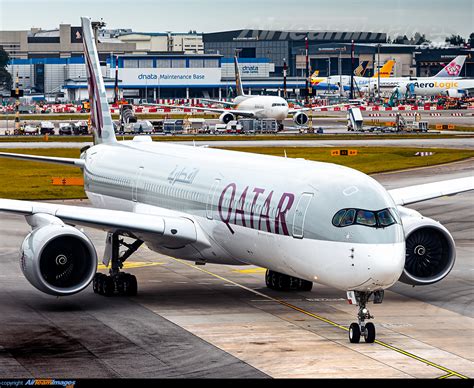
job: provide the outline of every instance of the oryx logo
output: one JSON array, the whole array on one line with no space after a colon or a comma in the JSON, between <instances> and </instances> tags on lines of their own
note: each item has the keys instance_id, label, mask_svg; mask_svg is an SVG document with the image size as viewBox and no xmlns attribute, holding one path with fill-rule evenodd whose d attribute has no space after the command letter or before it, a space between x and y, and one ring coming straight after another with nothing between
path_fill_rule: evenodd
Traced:
<instances>
[{"instance_id":1,"label":"oryx logo","mask_svg":"<svg viewBox=\"0 0 474 388\"><path fill-rule=\"evenodd\" d=\"M461 70L461 66L455 62L454 61L447 65L445 69L448 75L453 76L458 76Z\"/></svg>"}]
</instances>

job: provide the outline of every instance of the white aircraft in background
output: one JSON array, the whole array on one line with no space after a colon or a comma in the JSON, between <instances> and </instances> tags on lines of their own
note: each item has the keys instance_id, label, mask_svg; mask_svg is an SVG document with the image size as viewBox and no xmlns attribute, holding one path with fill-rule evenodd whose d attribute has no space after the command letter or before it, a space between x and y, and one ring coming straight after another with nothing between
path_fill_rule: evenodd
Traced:
<instances>
[{"instance_id":1,"label":"white aircraft in background","mask_svg":"<svg viewBox=\"0 0 474 388\"><path fill-rule=\"evenodd\" d=\"M315 110L328 107L333 107L336 105L324 106L319 106L312 108L289 108L287 101L283 98L278 96L260 95L250 95L244 94L240 73L237 56L234 56L234 61L236 80L236 91L237 95L232 102L208 99L200 99L203 101L225 105L230 108L193 107L191 106L181 106L161 104L150 104L172 108L192 109L193 110L220 113L219 121L225 124L239 117L258 119L273 119L278 121L281 127L283 121L290 115L293 115L293 121L299 125L305 125L308 121L308 117L307 112L311 109Z\"/></svg>"},{"instance_id":2,"label":"white aircraft in background","mask_svg":"<svg viewBox=\"0 0 474 388\"><path fill-rule=\"evenodd\" d=\"M474 89L474 80L466 79L460 79L459 77L467 56L461 55L455 58L435 75L431 77L389 77L395 61L391 60L386 62L381 69L380 79L375 75L372 77L360 77L354 76L354 87L362 92L376 91L379 83L381 90L395 90L396 87L400 93L406 93L425 96L429 96L443 94L453 97L460 97L470 90ZM345 76L334 76L328 77L327 82L331 85L335 85L342 84L345 91L350 89L351 76Z\"/></svg>"},{"instance_id":3,"label":"white aircraft in background","mask_svg":"<svg viewBox=\"0 0 474 388\"><path fill-rule=\"evenodd\" d=\"M463 55L456 57L447 65L435 75L431 77L395 77L380 79L380 89L397 91L404 95L428 96L445 95L451 97L462 97L470 92L474 90L474 80L470 79L463 79L459 77L467 56ZM365 90L370 88L376 91L378 80L373 80L365 84ZM364 92L364 83L359 85Z\"/></svg>"},{"instance_id":4,"label":"white aircraft in background","mask_svg":"<svg viewBox=\"0 0 474 388\"><path fill-rule=\"evenodd\" d=\"M311 83L313 87L317 90L338 90L342 87L344 91L350 90L351 76L349 75L334 75L327 77L319 77L315 72L311 78ZM355 75L352 77L354 81L354 88L360 88L360 85L366 85L372 81L370 80L377 80L380 72L380 78L390 78L395 62L394 60L388 60L372 77L368 77L360 76Z\"/></svg>"},{"instance_id":5,"label":"white aircraft in background","mask_svg":"<svg viewBox=\"0 0 474 388\"><path fill-rule=\"evenodd\" d=\"M448 275L455 262L455 244L449 231L443 226L404 205L474 189L474 177L464 178L396 189L388 191L372 178L359 171L333 164L152 141L150 137L142 136L130 141L116 141L90 20L82 17L83 38L95 145L82 150L80 159L1 153L4 157L74 166L83 169L84 189L95 209L41 202L0 199L0 211L23 215L32 229L23 242L20 252L20 267L28 281L39 290L51 295L66 296L82 291L92 282L94 292L103 295L136 295L137 278L121 271L122 265L143 243L156 252L201 264L211 263L233 265L249 264L267 268L266 284L271 289L309 291L315 282L346 291L349 299L358 305L358 321L349 326L349 340L358 343L362 334L366 342L374 342L376 334L367 305L370 300L381 304L384 291L399 280L412 285L433 284ZM98 261L95 246L79 226L98 228L107 232L103 263L111 268L108 275L96 273ZM135 241L123 242L123 236Z\"/></svg>"}]
</instances>

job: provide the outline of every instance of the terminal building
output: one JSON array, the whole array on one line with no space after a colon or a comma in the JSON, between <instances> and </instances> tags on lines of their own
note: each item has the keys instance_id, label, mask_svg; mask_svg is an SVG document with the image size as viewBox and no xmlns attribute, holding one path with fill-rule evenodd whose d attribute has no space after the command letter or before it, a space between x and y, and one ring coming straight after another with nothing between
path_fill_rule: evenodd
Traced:
<instances>
[{"instance_id":1,"label":"terminal building","mask_svg":"<svg viewBox=\"0 0 474 388\"><path fill-rule=\"evenodd\" d=\"M365 76L373 75L378 66L390 59L395 59L394 76L432 76L457 55L468 55L462 76L474 77L473 50L468 48L436 48L388 44L386 34L377 32L359 32L239 30L200 34L193 31L186 33L140 33L125 29L114 30L99 30L98 52L104 76L111 97L114 83L116 61L119 69L118 83L124 97L131 100L153 100L175 98L232 98L235 93L235 82L233 56L238 51L240 69L245 90L249 93L282 94L284 86L283 69L286 62L287 70L286 89L289 96L296 97L305 86L306 78L306 36L308 39L308 57L311 71L319 70L319 76L348 74L362 62L368 63ZM0 31L0 46L9 53L11 59L8 69L15 79L18 75L20 87L27 93L45 94L46 99L76 101L87 98L86 77L83 55L81 27L62 24L58 29L50 31L35 29L28 31ZM353 49L354 59L350 58Z\"/></svg>"}]
</instances>

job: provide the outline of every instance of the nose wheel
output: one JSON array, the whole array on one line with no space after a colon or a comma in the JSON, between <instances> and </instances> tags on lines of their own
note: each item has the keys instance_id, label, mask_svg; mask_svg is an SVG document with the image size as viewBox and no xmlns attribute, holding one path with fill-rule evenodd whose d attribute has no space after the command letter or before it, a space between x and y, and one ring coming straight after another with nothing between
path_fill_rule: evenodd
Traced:
<instances>
[{"instance_id":1,"label":"nose wheel","mask_svg":"<svg viewBox=\"0 0 474 388\"><path fill-rule=\"evenodd\" d=\"M352 322L349 328L349 341L352 343L359 343L362 335L366 343L375 343L376 335L375 325L371 322L366 322L367 320L375 318L370 313L366 306L370 299L373 297L374 304L379 304L383 302L384 290L372 292L364 292L352 291L348 292L348 299L350 304L356 304L359 308L357 318L358 316L358 323Z\"/></svg>"}]
</instances>

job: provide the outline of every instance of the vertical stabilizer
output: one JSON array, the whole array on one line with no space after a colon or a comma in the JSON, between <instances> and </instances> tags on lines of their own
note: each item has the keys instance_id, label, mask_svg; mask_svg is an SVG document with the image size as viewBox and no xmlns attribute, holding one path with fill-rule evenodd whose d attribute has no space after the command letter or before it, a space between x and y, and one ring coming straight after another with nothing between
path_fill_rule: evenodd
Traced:
<instances>
[{"instance_id":1,"label":"vertical stabilizer","mask_svg":"<svg viewBox=\"0 0 474 388\"><path fill-rule=\"evenodd\" d=\"M106 92L100 68L100 64L91 23L88 18L82 17L81 21L83 33L83 42L88 84L91 122L95 144L106 143L112 143L116 142L115 133L107 99Z\"/></svg>"},{"instance_id":2,"label":"vertical stabilizer","mask_svg":"<svg viewBox=\"0 0 474 388\"><path fill-rule=\"evenodd\" d=\"M388 60L380 69L380 77L383 78L387 78L391 76L392 71L395 64L395 60ZM377 78L378 76L378 72L376 72L373 77L373 78Z\"/></svg>"},{"instance_id":3,"label":"vertical stabilizer","mask_svg":"<svg viewBox=\"0 0 474 388\"><path fill-rule=\"evenodd\" d=\"M466 55L460 55L455 58L439 72L434 76L437 77L456 77L460 76L461 71L464 65L465 61L467 57Z\"/></svg>"},{"instance_id":4,"label":"vertical stabilizer","mask_svg":"<svg viewBox=\"0 0 474 388\"><path fill-rule=\"evenodd\" d=\"M240 72L238 64L238 60L237 56L234 56L235 75L236 81L236 90L237 96L241 96L244 95L241 79Z\"/></svg>"}]
</instances>

